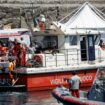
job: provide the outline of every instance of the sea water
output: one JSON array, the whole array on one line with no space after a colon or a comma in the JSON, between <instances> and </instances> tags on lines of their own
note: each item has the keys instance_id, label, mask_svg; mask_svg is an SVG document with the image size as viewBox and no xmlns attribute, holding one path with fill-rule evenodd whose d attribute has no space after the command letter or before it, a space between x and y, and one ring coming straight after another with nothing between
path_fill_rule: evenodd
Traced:
<instances>
[{"instance_id":1,"label":"sea water","mask_svg":"<svg viewBox=\"0 0 105 105\"><path fill-rule=\"evenodd\" d=\"M51 91L39 91L37 92L1 92L0 95L0 105L63 105L60 103L58 103L56 99L55 100L51 94Z\"/></svg>"}]
</instances>

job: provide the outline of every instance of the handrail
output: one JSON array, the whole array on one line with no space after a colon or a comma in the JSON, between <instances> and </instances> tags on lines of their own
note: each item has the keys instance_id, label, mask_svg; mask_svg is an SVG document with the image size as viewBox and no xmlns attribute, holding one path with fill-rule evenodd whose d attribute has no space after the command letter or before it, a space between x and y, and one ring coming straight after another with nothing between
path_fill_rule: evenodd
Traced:
<instances>
[{"instance_id":1,"label":"handrail","mask_svg":"<svg viewBox=\"0 0 105 105\"><path fill-rule=\"evenodd\" d=\"M81 60L81 50L79 49L73 48L75 49L62 49L61 51L61 48L59 52L60 53L56 52L52 54L51 52L49 53L40 53L43 55L42 62L43 62L41 67L54 67L55 66L56 67L63 66L76 65L74 64L78 65L81 64L85 62L85 63L89 63L89 59L87 57L82 59ZM94 62L99 62L105 59L104 58L102 55L100 50L98 49L97 48L95 52L96 60L95 58ZM87 54L85 52L83 53L82 54ZM37 55L41 55L39 54L34 54Z\"/></svg>"},{"instance_id":2,"label":"handrail","mask_svg":"<svg viewBox=\"0 0 105 105\"><path fill-rule=\"evenodd\" d=\"M82 60L81 57L81 56L86 55L85 51L84 53L80 53L85 49L82 50L75 48L71 49L63 49L57 50L53 53L49 52L49 53L42 52L42 53L35 54L27 53L26 55L26 59L27 63L32 63L31 67L55 67L53 66L57 67L61 66L65 66L76 65L74 64L78 65L80 64L87 63L88 65L89 61L90 60L86 57L85 59L85 56ZM94 62L100 62L105 59L105 55L104 57L100 49L97 48L95 51L95 58ZM34 56L39 56L39 58L38 58ZM6 61L3 62L7 62L7 58ZM2 63L0 64L1 66L2 64ZM26 67L28 66L27 64ZM35 59L36 58L38 59Z\"/></svg>"}]
</instances>

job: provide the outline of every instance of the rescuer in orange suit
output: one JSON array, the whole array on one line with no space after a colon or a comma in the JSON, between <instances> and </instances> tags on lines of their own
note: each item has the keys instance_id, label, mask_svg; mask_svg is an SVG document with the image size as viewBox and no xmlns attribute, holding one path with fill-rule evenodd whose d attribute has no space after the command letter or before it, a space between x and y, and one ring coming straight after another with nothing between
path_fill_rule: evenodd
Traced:
<instances>
[{"instance_id":1,"label":"rescuer in orange suit","mask_svg":"<svg viewBox=\"0 0 105 105\"><path fill-rule=\"evenodd\" d=\"M12 80L12 86L15 82L15 81L13 73L15 66L13 59L10 58L9 61L9 67L8 65L10 79Z\"/></svg>"},{"instance_id":2,"label":"rescuer in orange suit","mask_svg":"<svg viewBox=\"0 0 105 105\"><path fill-rule=\"evenodd\" d=\"M1 62L2 61L5 61L6 60L6 56L7 48L5 44L3 44L1 52L2 58Z\"/></svg>"},{"instance_id":3,"label":"rescuer in orange suit","mask_svg":"<svg viewBox=\"0 0 105 105\"><path fill-rule=\"evenodd\" d=\"M21 51L21 55L20 55L22 59L21 60L21 66L24 66L22 67L26 66L26 55L27 49L26 45L22 45Z\"/></svg>"},{"instance_id":4,"label":"rescuer in orange suit","mask_svg":"<svg viewBox=\"0 0 105 105\"><path fill-rule=\"evenodd\" d=\"M1 43L0 44L0 58L2 55L2 47L3 47Z\"/></svg>"},{"instance_id":5,"label":"rescuer in orange suit","mask_svg":"<svg viewBox=\"0 0 105 105\"><path fill-rule=\"evenodd\" d=\"M21 66L21 48L22 50L21 43L16 39L15 38L14 45L14 50L16 57L16 66L19 66L17 67Z\"/></svg>"}]
</instances>

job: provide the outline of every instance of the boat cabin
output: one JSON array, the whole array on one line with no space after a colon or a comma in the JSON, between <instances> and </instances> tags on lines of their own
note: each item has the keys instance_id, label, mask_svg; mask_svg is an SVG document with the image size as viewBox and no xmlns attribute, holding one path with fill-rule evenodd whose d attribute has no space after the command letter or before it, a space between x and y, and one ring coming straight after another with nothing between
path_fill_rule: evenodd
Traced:
<instances>
[{"instance_id":1,"label":"boat cabin","mask_svg":"<svg viewBox=\"0 0 105 105\"><path fill-rule=\"evenodd\" d=\"M97 9L87 2L86 2L79 8L77 12L72 15L68 20L64 21L62 21L66 18L70 16L68 15L63 19L61 21L53 22L51 23L54 23L50 25L53 25L53 32L50 31L52 30L45 30L39 34L37 33L39 32L35 32L35 39L42 44L43 48L48 50L46 55L46 51L43 52L45 53L40 55L42 55L42 58L43 66L57 66L70 65L74 65L76 64L93 62L93 63L102 61L104 59L105 55L105 51L99 45L101 44L99 44L102 37L100 37L105 35L105 30L104 32L105 26L105 20L101 15L101 13ZM54 52L54 54L50 53L53 52ZM86 18L89 17L89 19ZM56 50L56 55L55 53Z\"/></svg>"},{"instance_id":2,"label":"boat cabin","mask_svg":"<svg viewBox=\"0 0 105 105\"><path fill-rule=\"evenodd\" d=\"M79 50L77 51L74 50L76 54L77 52L77 56L80 56L81 61L93 61L97 59L98 58L97 53L98 55L98 49L100 49L99 43L101 39L100 39L102 34L103 34L100 30L100 32L96 30L97 31L93 30L95 31L91 30L87 30L83 29L84 30L69 30L69 32L66 32L68 33L64 36L64 40L65 42L63 48L66 49L71 50L75 49Z\"/></svg>"},{"instance_id":3,"label":"boat cabin","mask_svg":"<svg viewBox=\"0 0 105 105\"><path fill-rule=\"evenodd\" d=\"M51 61L54 61L54 59L56 59L56 61L55 62L57 62L57 63L60 62L59 64L62 62L62 64L66 64L67 65L76 63L77 64L77 63L80 63L84 61L90 62L89 61L98 61L101 60L102 58L99 58L100 55L100 53L101 55L104 55L103 50L99 45L99 42L100 42L102 34L103 35L104 32L103 31L101 31L100 32L96 30L85 30L84 28L83 30L66 30L66 32L65 32L66 34L62 34L61 35L59 34L59 35L50 35L50 36L49 35L43 35L42 36L40 35L40 36L38 36L36 35L36 37L35 37L37 41L41 43L41 45L43 45L43 48L44 48L44 52L41 54L43 56L43 60L45 60L46 59L46 62L47 62L47 59L50 61L51 60ZM53 55L53 53L52 53L55 50L55 55ZM57 58L55 58L57 56ZM47 57L47 59L45 57ZM46 51L46 50L48 50ZM59 60L57 61L57 60ZM63 61L65 61L63 62ZM43 62L44 62L44 61Z\"/></svg>"},{"instance_id":4,"label":"boat cabin","mask_svg":"<svg viewBox=\"0 0 105 105\"><path fill-rule=\"evenodd\" d=\"M18 41L22 41L21 40L22 37L24 42L27 46L30 46L30 31L28 29L24 29L20 28L21 29L10 29L0 30L0 41L6 44L7 47L8 45L9 40L10 41L14 41L14 39L18 39Z\"/></svg>"}]
</instances>

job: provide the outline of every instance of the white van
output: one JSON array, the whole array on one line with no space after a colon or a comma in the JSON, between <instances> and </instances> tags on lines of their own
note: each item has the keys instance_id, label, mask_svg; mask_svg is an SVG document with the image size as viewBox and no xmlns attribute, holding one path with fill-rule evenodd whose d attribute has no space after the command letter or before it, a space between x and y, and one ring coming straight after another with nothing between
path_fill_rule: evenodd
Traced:
<instances>
[{"instance_id":1,"label":"white van","mask_svg":"<svg viewBox=\"0 0 105 105\"><path fill-rule=\"evenodd\" d=\"M17 40L21 42L21 38L23 38L23 41L29 48L30 44L30 38L31 34L29 30L27 29L22 28L18 28L16 29L12 29L0 30L0 41L1 41L7 45L5 46L8 46L8 42L9 40L14 41L14 39L19 39Z\"/></svg>"}]
</instances>

